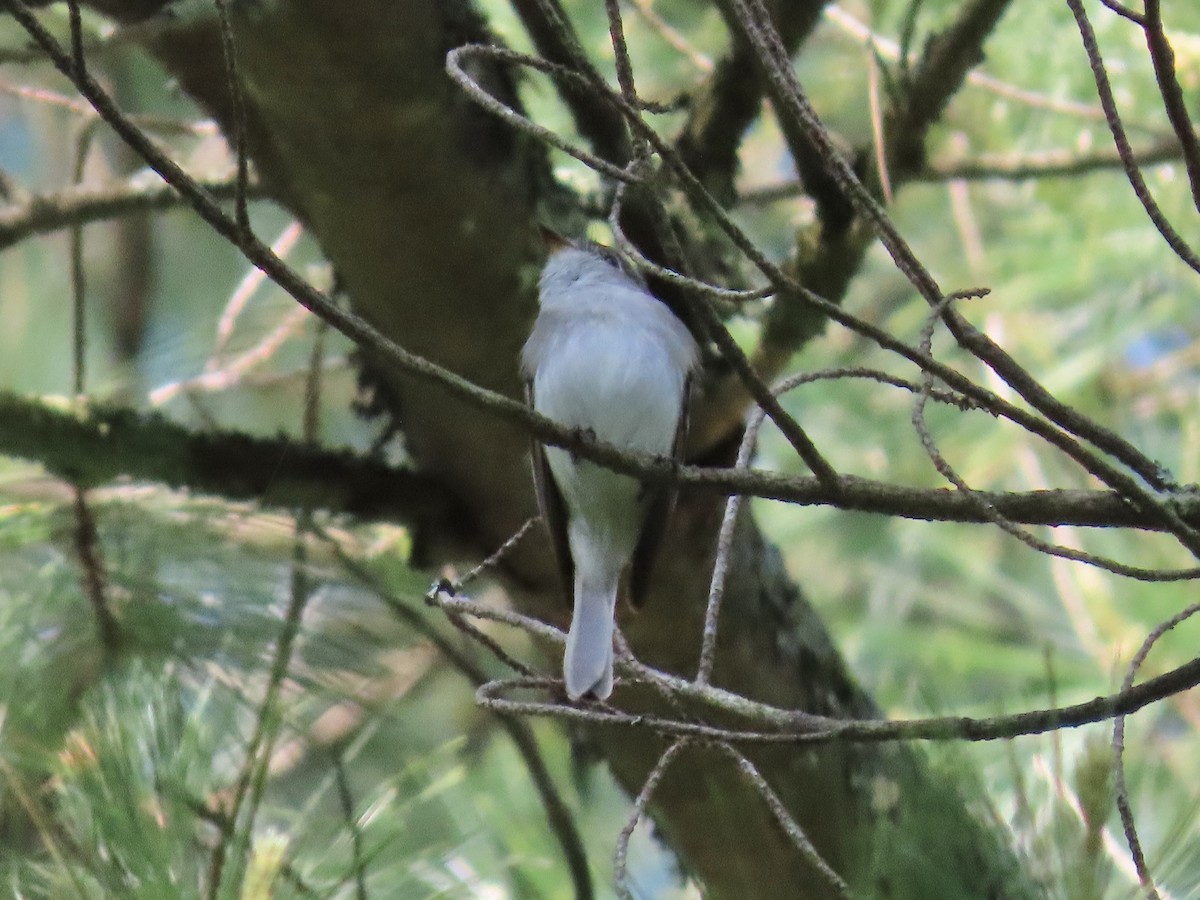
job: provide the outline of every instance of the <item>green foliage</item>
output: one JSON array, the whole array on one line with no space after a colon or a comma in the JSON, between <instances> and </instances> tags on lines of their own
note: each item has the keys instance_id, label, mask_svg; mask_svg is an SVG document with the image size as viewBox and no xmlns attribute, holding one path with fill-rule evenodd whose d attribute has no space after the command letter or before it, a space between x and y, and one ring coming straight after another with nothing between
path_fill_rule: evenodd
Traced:
<instances>
[{"instance_id":1,"label":"green foliage","mask_svg":"<svg viewBox=\"0 0 1200 900\"><path fill-rule=\"evenodd\" d=\"M291 528L286 521L140 489L135 497L94 503L108 562L107 589L123 630L118 654L105 657L79 589L60 514L49 504L12 504L3 519L5 603L0 604L0 677L0 797L5 847L0 878L22 897L206 897L215 846L224 842L228 851L221 897L354 897L360 868L371 896L437 897L562 897L567 883L522 760L472 708L469 687L388 612L379 597L355 582L316 538L306 567L313 584L276 716L261 707L281 631L280 618L293 567ZM331 534L331 540L371 542L380 557L375 576L418 611L426 580L399 563L397 530L380 528ZM228 821L239 777L261 767L267 778L254 815ZM566 745L552 729L539 737L562 784L569 784ZM255 729L265 728L259 754L246 759Z\"/></svg>"}]
</instances>

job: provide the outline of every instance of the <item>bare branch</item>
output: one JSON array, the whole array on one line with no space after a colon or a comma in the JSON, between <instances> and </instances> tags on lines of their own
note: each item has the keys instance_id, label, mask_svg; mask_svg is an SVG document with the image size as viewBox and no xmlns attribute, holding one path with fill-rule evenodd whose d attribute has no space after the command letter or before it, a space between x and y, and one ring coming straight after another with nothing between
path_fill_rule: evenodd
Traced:
<instances>
[{"instance_id":1,"label":"bare branch","mask_svg":"<svg viewBox=\"0 0 1200 900\"><path fill-rule=\"evenodd\" d=\"M1096 173L1120 169L1124 162L1114 149L1101 149L1091 152L1055 151L1007 156L984 156L977 159L931 166L914 178L919 181L972 180L1000 179L1015 180L1080 177ZM1177 140L1163 139L1133 152L1137 165L1142 168L1174 162L1182 158L1182 151Z\"/></svg>"},{"instance_id":2,"label":"bare branch","mask_svg":"<svg viewBox=\"0 0 1200 900\"><path fill-rule=\"evenodd\" d=\"M1126 714L1121 714L1115 718L1112 742L1115 764L1116 801L1126 838L1140 882L1151 900L1159 900L1159 895L1145 857L1137 831L1126 785L1124 759ZM1156 642L1164 635L1200 611L1200 604L1192 604L1153 629L1140 646L1130 663L1122 683L1122 691L1130 690L1138 671Z\"/></svg>"},{"instance_id":3,"label":"bare branch","mask_svg":"<svg viewBox=\"0 0 1200 900\"><path fill-rule=\"evenodd\" d=\"M631 152L626 129L620 115L592 93L569 79L555 78L556 87L570 111L577 130L588 141L598 156L617 166L623 166L629 161ZM591 70L591 64L583 50L559 0L510 0L539 54L547 60L565 67L582 71Z\"/></svg>"},{"instance_id":4,"label":"bare branch","mask_svg":"<svg viewBox=\"0 0 1200 900\"><path fill-rule=\"evenodd\" d=\"M895 265L933 308L945 299L940 287L849 164L840 157L829 134L802 89L763 10L761 0L733 0L744 29L769 63L772 79L777 81L787 112L803 124L821 150L830 171L888 251ZM945 309L942 317L960 345L980 359L1038 411L1070 433L1081 436L1129 466L1154 487L1165 487L1167 479L1159 466L1118 435L1057 400L1000 347L951 309ZM1122 492L1133 503L1161 518L1165 526L1195 555L1200 556L1200 535L1135 481L1113 467L1092 457L1087 464L1088 470ZM951 36L961 36L965 45L985 30L984 25L1003 10L1004 2L982 0L966 9L958 27L950 31ZM909 115L917 125L929 121L930 110L937 108L943 93L933 88L923 103L915 106ZM962 54L956 40L949 40L945 53L953 72ZM929 81L932 65L918 80ZM1073 458L1082 461L1076 447Z\"/></svg>"},{"instance_id":5,"label":"bare branch","mask_svg":"<svg viewBox=\"0 0 1200 900\"><path fill-rule=\"evenodd\" d=\"M746 730L706 724L702 718L673 719L621 711L610 707L574 706L556 702L515 701L502 696L507 692L559 687L557 679L519 678L485 683L477 693L477 701L486 708L509 713L552 717L593 724L647 730L669 737L687 737L738 744L791 745L818 745L832 743L869 743L911 741L989 741L1058 731L1128 715L1200 684L1200 658L1125 690L1082 703L985 718L949 716L907 720L835 719L804 712L783 710L711 687L699 685L644 667L618 663L618 668L669 688L677 698L709 706L714 714L732 714L761 730ZM450 601L455 607L499 620L504 618L496 611L460 601ZM533 631L546 628L535 623Z\"/></svg>"},{"instance_id":6,"label":"bare branch","mask_svg":"<svg viewBox=\"0 0 1200 900\"><path fill-rule=\"evenodd\" d=\"M974 0L963 7L952 25L929 41L923 56L911 73L902 93L886 116L886 131L890 166L903 181L924 167L924 146L930 127L940 118L950 100L962 86L969 71L981 62L983 45L1011 4L1011 0Z\"/></svg>"},{"instance_id":7,"label":"bare branch","mask_svg":"<svg viewBox=\"0 0 1200 900\"><path fill-rule=\"evenodd\" d=\"M1115 0L1099 0L1102 4L1117 14L1143 27L1145 26L1145 19L1143 15L1132 10Z\"/></svg>"},{"instance_id":8,"label":"bare branch","mask_svg":"<svg viewBox=\"0 0 1200 900\"><path fill-rule=\"evenodd\" d=\"M47 403L0 391L0 453L39 462L63 478L92 487L125 476L238 500L251 499L270 507L294 508L302 497L311 497L315 506L367 520L460 524L452 493L427 477L346 452L302 447L287 438L255 438L239 433L194 433L159 416L94 405L84 419ZM742 470L673 465L668 461L637 454L604 454L604 464L652 482L676 481L683 486L726 494L741 494L803 505L820 505L935 522L987 523L975 501L954 490L909 487L842 474L834 491L814 477L799 477L755 469ZM1117 492L1060 489L1001 493L978 491L975 496L1015 523L1162 530L1162 523L1132 507ZM1200 494L1180 493L1170 500L1187 520L1200 523ZM1196 577L1197 570L1160 570L1154 581ZM581 453L593 452L597 446L582 435L567 445Z\"/></svg>"},{"instance_id":9,"label":"bare branch","mask_svg":"<svg viewBox=\"0 0 1200 900\"><path fill-rule=\"evenodd\" d=\"M780 799L751 761L727 743L719 743L716 747L729 756L766 802L776 820L794 845L833 888L836 894L845 900L851 900L852 894L849 886L820 855L803 830L788 812Z\"/></svg>"},{"instance_id":10,"label":"bare branch","mask_svg":"<svg viewBox=\"0 0 1200 900\"><path fill-rule=\"evenodd\" d=\"M1166 34L1161 12L1160 0L1145 0L1143 28L1165 111L1182 149L1194 205L1200 212L1200 141L1197 137L1175 69L1173 51Z\"/></svg>"},{"instance_id":11,"label":"bare branch","mask_svg":"<svg viewBox=\"0 0 1200 900\"><path fill-rule=\"evenodd\" d=\"M165 211L190 205L176 190L164 182L148 179L142 174L129 179L100 186L80 185L52 193L31 195L20 198L0 207L0 251L34 235L49 233L75 225L81 225L145 211ZM236 194L236 179L231 177L213 177L197 174L187 176L215 199L232 199ZM266 196L260 186L252 184L248 192L250 196L260 197Z\"/></svg>"},{"instance_id":12,"label":"bare branch","mask_svg":"<svg viewBox=\"0 0 1200 900\"><path fill-rule=\"evenodd\" d=\"M677 719L620 711L608 705L585 701L575 704L511 700L503 695L513 690L550 689L556 698L562 698L560 681L538 676L492 681L478 687L477 701L487 709L514 714L548 716L589 723L649 729L667 736L729 741L734 743L799 744L917 740L945 741L950 740L987 741L1060 730L1129 715L1151 704L1200 684L1200 658L1139 684L1087 702L981 719L953 716L897 721L836 719L799 710L784 710L696 681L688 681L622 657L616 661L621 676L635 682L647 682L670 692L676 700L699 703L725 722L728 715L762 730L747 730L711 725L693 715ZM561 648L566 636L558 629L516 612L438 593L430 596L433 604L444 610L504 623Z\"/></svg>"},{"instance_id":13,"label":"bare branch","mask_svg":"<svg viewBox=\"0 0 1200 900\"><path fill-rule=\"evenodd\" d=\"M81 580L84 594L92 609L101 646L110 660L120 646L121 634L120 626L108 603L106 579L94 516L88 504L85 490L77 486L73 489L74 497L73 512L75 525L74 532L74 549L81 572Z\"/></svg>"},{"instance_id":14,"label":"bare branch","mask_svg":"<svg viewBox=\"0 0 1200 900\"><path fill-rule=\"evenodd\" d=\"M923 182L1005 180L1013 181L1081 177L1121 169L1124 163L1114 149L1101 149L1087 153L1059 150L1002 156L984 155L977 158L931 165L913 177L913 181ZM738 205L755 206L804 197L804 188L800 182L782 182L745 189L739 194ZM1177 139L1168 138L1133 153L1139 167L1167 164L1182 159L1182 150Z\"/></svg>"},{"instance_id":15,"label":"bare branch","mask_svg":"<svg viewBox=\"0 0 1200 900\"><path fill-rule=\"evenodd\" d=\"M684 163L713 194L727 204L733 201L738 148L746 131L759 113L767 83L762 77L747 77L756 67L753 48L736 35L729 53L720 60L714 73L696 93L692 100L689 117L676 138L676 146ZM788 51L793 54L817 25L825 0L775 3L776 20ZM811 153L793 145L789 137L789 146L799 166L810 160ZM803 167L803 182L808 185L815 174ZM722 6L722 15L727 15L727 8Z\"/></svg>"},{"instance_id":16,"label":"bare branch","mask_svg":"<svg viewBox=\"0 0 1200 900\"><path fill-rule=\"evenodd\" d=\"M1200 273L1200 259L1169 222L1153 197L1139 169L1122 122L1094 32L1081 0L1066 0L1073 13L1092 72L1101 104L1104 109L1114 144L1123 162L1128 180L1148 217L1173 252L1195 272Z\"/></svg>"},{"instance_id":17,"label":"bare branch","mask_svg":"<svg viewBox=\"0 0 1200 900\"><path fill-rule=\"evenodd\" d=\"M635 797L632 809L625 824L619 834L614 853L613 865L614 883L619 895L625 900L633 900L633 895L629 890L627 883L627 859L629 842L640 820L645 817L648 804L654 792L670 764L677 755L687 748L689 741L685 737L677 740L663 752L645 780L642 788Z\"/></svg>"},{"instance_id":18,"label":"bare branch","mask_svg":"<svg viewBox=\"0 0 1200 900\"><path fill-rule=\"evenodd\" d=\"M687 58L696 69L710 75L715 67L712 59L694 47L684 35L661 16L653 7L653 0L633 0L633 7L643 19L668 45Z\"/></svg>"},{"instance_id":19,"label":"bare branch","mask_svg":"<svg viewBox=\"0 0 1200 900\"><path fill-rule=\"evenodd\" d=\"M307 512L301 512L296 519L288 603L279 631L263 696L257 710L253 732L245 747L245 754L236 779L227 815L231 828L214 847L208 871L207 897L212 900L220 896L225 863L231 849L242 849L249 843L264 788L269 761L282 724L279 697L292 662L293 649L301 627L304 612L312 596L312 584L309 576L306 544L311 518ZM245 823L238 822L245 815Z\"/></svg>"}]
</instances>

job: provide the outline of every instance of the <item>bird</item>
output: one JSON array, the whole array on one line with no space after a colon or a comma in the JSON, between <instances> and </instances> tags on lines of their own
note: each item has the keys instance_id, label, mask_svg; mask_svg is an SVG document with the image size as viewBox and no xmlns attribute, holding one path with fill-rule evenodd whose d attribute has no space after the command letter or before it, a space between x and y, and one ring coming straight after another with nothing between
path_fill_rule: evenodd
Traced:
<instances>
[{"instance_id":1,"label":"bird","mask_svg":"<svg viewBox=\"0 0 1200 900\"><path fill-rule=\"evenodd\" d=\"M549 229L542 229L549 255L539 278L539 312L520 356L528 403L538 413L620 449L679 459L686 431L691 378L699 357L698 345L687 327L610 248L590 243L572 243ZM617 599L626 571L630 605L641 606L653 562L674 502L674 489L664 485L647 485L632 476L615 472L563 449L533 442L532 456L536 494L573 612L562 666L567 697L607 699L613 690L613 636Z\"/></svg>"}]
</instances>

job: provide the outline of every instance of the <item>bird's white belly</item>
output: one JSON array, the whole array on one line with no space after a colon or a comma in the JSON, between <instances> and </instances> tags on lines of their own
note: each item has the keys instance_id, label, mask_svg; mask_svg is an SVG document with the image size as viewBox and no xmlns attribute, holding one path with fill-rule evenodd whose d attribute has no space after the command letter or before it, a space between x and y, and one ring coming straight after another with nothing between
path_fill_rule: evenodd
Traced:
<instances>
[{"instance_id":1,"label":"bird's white belly","mask_svg":"<svg viewBox=\"0 0 1200 900\"><path fill-rule=\"evenodd\" d=\"M567 426L591 429L599 438L622 448L658 455L669 455L675 438L683 395L682 374L673 366L666 352L655 342L637 334L613 328L580 329L556 347L554 353L539 366L534 385L535 409Z\"/></svg>"},{"instance_id":2,"label":"bird's white belly","mask_svg":"<svg viewBox=\"0 0 1200 900\"><path fill-rule=\"evenodd\" d=\"M658 343L628 330L596 327L578 330L555 348L555 352L539 366L534 383L534 406L539 412L569 427L591 430L599 439L625 449L662 456L671 454L680 417L683 394L682 376ZM614 560L628 561L641 528L643 485L637 480L574 457L568 450L546 448L548 462L568 510L571 523L573 549L585 545L608 552Z\"/></svg>"}]
</instances>

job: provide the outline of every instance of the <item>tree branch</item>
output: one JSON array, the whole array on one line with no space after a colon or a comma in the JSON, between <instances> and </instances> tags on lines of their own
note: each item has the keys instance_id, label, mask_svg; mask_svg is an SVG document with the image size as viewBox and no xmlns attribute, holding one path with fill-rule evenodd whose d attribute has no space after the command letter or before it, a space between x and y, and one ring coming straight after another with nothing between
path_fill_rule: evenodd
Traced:
<instances>
[{"instance_id":1,"label":"tree branch","mask_svg":"<svg viewBox=\"0 0 1200 900\"><path fill-rule=\"evenodd\" d=\"M750 44L733 32L734 38L730 52L720 60L714 73L692 98L689 117L676 138L676 146L686 165L714 196L728 204L734 201L734 179L737 172L737 153L745 132L760 112L767 81L761 76L747 78L747 73L755 70L755 55ZM827 0L775 3L775 20L786 47L793 54L818 23ZM789 143L799 169L810 155L789 139ZM806 167L801 169L801 182L809 185L813 174Z\"/></svg>"},{"instance_id":2,"label":"tree branch","mask_svg":"<svg viewBox=\"0 0 1200 900\"><path fill-rule=\"evenodd\" d=\"M0 251L34 235L48 233L64 228L146 211L162 211L188 206L189 202L167 183L140 174L128 179L98 186L78 185L53 192L26 196L0 207ZM215 178L197 173L188 176L215 199L226 200L235 198L236 180L233 176ZM251 196L260 198L267 195L260 185L251 183Z\"/></svg>"},{"instance_id":3,"label":"tree branch","mask_svg":"<svg viewBox=\"0 0 1200 900\"><path fill-rule=\"evenodd\" d=\"M259 438L236 432L193 432L157 414L142 414L123 408L91 407L83 418L47 402L0 391L0 453L40 463L56 475L91 488L124 477L239 500L254 500L267 506L292 509L304 504L361 519L463 525L455 514L454 494L434 479L345 451L310 448L288 438ZM1033 525L1164 530L1162 522L1131 507L1117 492L1092 490L1044 490L1021 492L974 492L974 498L951 489L910 487L843 474L833 487L814 477L802 477L761 470L678 466L651 456L620 453L607 464L651 482L677 482L686 490L754 496L802 505L822 506L926 521L986 524L990 520L978 510L980 499L1012 522ZM1182 518L1200 525L1200 494L1186 493L1172 499ZM595 448L583 434L566 445L587 454Z\"/></svg>"},{"instance_id":4,"label":"tree branch","mask_svg":"<svg viewBox=\"0 0 1200 900\"><path fill-rule=\"evenodd\" d=\"M1145 16L1142 24L1160 93L1168 119L1177 136L1184 159L1194 206L1200 212L1200 141L1197 137L1175 69L1175 56L1165 30L1161 12L1160 0L1144 0Z\"/></svg>"},{"instance_id":5,"label":"tree branch","mask_svg":"<svg viewBox=\"0 0 1200 900\"><path fill-rule=\"evenodd\" d=\"M977 0L961 12L952 27L931 42L902 94L895 96L884 118L884 153L893 192L924 167L924 143L930 126L938 117L982 55L982 44L1012 0ZM788 274L809 290L839 305L874 235L861 221L851 228L851 202L833 174L835 147L822 147L811 167L831 168L825 193L827 211L819 224L796 236L797 253L788 266ZM752 359L755 367L767 380L773 380L800 347L820 333L829 320L810 305L792 299L774 304L763 317L761 335ZM717 444L737 426L750 398L741 386L729 379L711 392L714 399L696 424L703 445ZM797 114L785 84L779 78L769 79L776 116L784 127L812 132L812 125ZM762 46L764 42L733 8L734 0L724 0L730 7L726 14L748 42ZM810 134L805 143L816 148L815 136ZM801 175L807 192L812 195L811 184Z\"/></svg>"},{"instance_id":6,"label":"tree branch","mask_svg":"<svg viewBox=\"0 0 1200 900\"><path fill-rule=\"evenodd\" d=\"M597 100L593 92L582 90L572 81L559 79L555 81L558 92L571 113L576 129L589 143L596 154L611 163L621 166L628 162L631 153L627 130L620 114L609 105ZM592 68L559 0L510 0L538 53L551 62L581 71Z\"/></svg>"},{"instance_id":7,"label":"tree branch","mask_svg":"<svg viewBox=\"0 0 1200 900\"><path fill-rule=\"evenodd\" d=\"M86 488L124 477L215 495L232 500L252 500L265 506L290 509L308 505L366 520L384 519L408 523L453 521L462 529L453 493L431 478L342 451L318 449L287 438L261 438L233 432L194 433L156 414L141 414L125 409L92 406L83 417L53 405L0 391L0 453L41 463L51 472Z\"/></svg>"},{"instance_id":8,"label":"tree branch","mask_svg":"<svg viewBox=\"0 0 1200 900\"><path fill-rule=\"evenodd\" d=\"M1055 150L1007 155L988 154L977 157L931 164L912 177L914 182L932 183L960 180L967 181L1005 180L1012 181L1083 177L1122 169L1123 162L1116 150L1106 148L1086 153L1064 150ZM800 181L784 181L747 188L738 195L738 206L757 206L805 197L805 189ZM1134 154L1139 167L1167 164L1182 159L1182 151L1177 140L1172 137L1146 146Z\"/></svg>"},{"instance_id":9,"label":"tree branch","mask_svg":"<svg viewBox=\"0 0 1200 900\"><path fill-rule=\"evenodd\" d=\"M960 13L953 24L943 32L930 38L921 59L885 117L886 157L892 184L910 179L924 168L926 139L931 126L939 120L950 100L962 86L969 71L983 60L983 45L1013 0L973 0Z\"/></svg>"}]
</instances>

